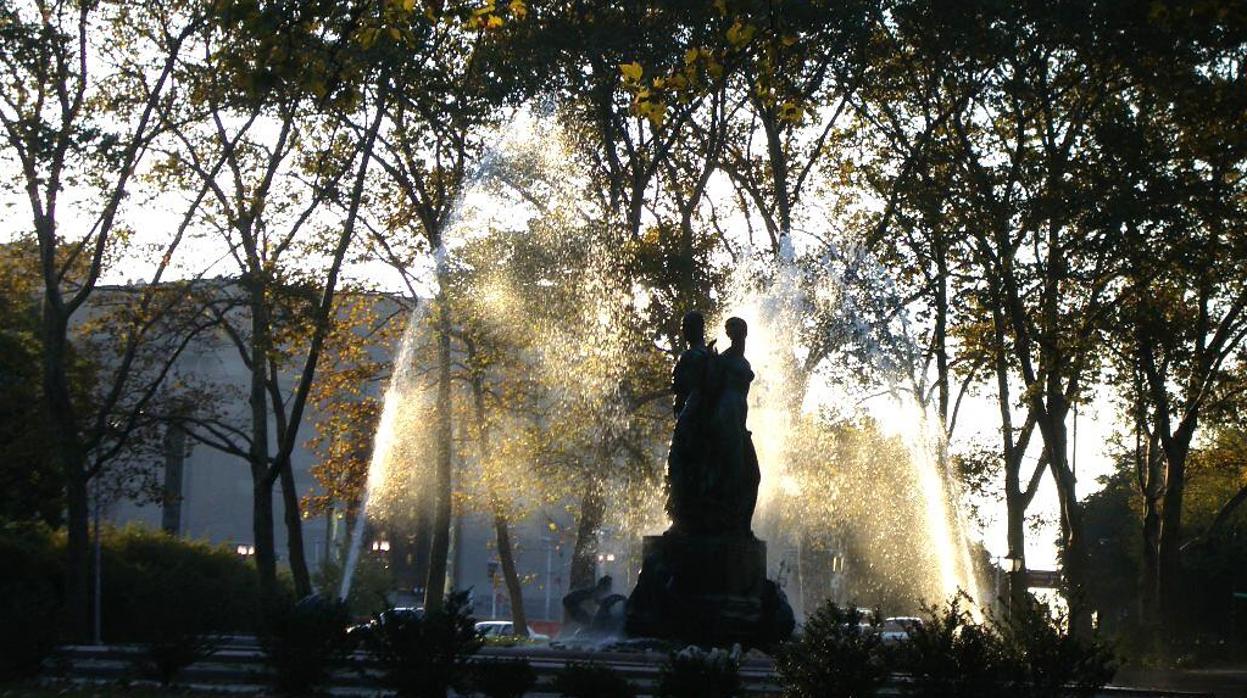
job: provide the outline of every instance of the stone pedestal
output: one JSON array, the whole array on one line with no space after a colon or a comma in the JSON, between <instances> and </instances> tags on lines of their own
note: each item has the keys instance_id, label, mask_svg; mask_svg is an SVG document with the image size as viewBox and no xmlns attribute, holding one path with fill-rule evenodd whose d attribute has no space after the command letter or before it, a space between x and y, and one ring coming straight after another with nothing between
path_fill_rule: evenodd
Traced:
<instances>
[{"instance_id":1,"label":"stone pedestal","mask_svg":"<svg viewBox=\"0 0 1247 698\"><path fill-rule=\"evenodd\" d=\"M790 637L794 624L792 612L781 590L766 577L766 543L751 536L687 536L670 533L659 536L646 536L643 542L643 567L626 607L626 631L627 635L675 639L692 643L726 646L739 642L746 646L769 646Z\"/></svg>"}]
</instances>

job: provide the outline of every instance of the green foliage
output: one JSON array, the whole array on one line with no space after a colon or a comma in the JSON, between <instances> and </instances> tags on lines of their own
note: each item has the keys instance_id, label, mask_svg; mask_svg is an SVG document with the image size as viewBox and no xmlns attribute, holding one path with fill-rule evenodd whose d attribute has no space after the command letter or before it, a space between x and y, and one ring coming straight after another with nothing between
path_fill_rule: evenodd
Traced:
<instances>
[{"instance_id":1,"label":"green foliage","mask_svg":"<svg viewBox=\"0 0 1247 698\"><path fill-rule=\"evenodd\" d=\"M511 660L491 660L475 662L472 666L472 688L477 692L489 698L518 698L536 686L537 676L530 663L524 658Z\"/></svg>"},{"instance_id":2,"label":"green foliage","mask_svg":"<svg viewBox=\"0 0 1247 698\"><path fill-rule=\"evenodd\" d=\"M63 568L50 533L44 526L5 524L0 527L0 569L20 572L0 575L0 635L0 681L34 675L55 646L57 630L56 620L61 608Z\"/></svg>"},{"instance_id":3,"label":"green foliage","mask_svg":"<svg viewBox=\"0 0 1247 698\"><path fill-rule=\"evenodd\" d=\"M1005 619L995 619L994 624L1000 635L1011 683L1021 688L1014 695L1035 698L1059 698L1065 696L1092 696L1111 679L1116 669L1112 652L1096 638L1082 639L1069 632L1067 615L1043 602L1028 596L1026 606L1012 611Z\"/></svg>"},{"instance_id":4,"label":"green foliage","mask_svg":"<svg viewBox=\"0 0 1247 698\"><path fill-rule=\"evenodd\" d=\"M259 601L254 571L249 564L231 551L204 543L188 541L135 525L120 529L103 528L102 609L103 636L106 641L183 645L196 636L217 633L254 631Z\"/></svg>"},{"instance_id":5,"label":"green foliage","mask_svg":"<svg viewBox=\"0 0 1247 698\"><path fill-rule=\"evenodd\" d=\"M861 698L872 695L883 683L888 673L883 660L879 637L874 628L866 624L863 613L855 608L843 608L832 602L825 602L807 620L800 639L781 646L776 662L780 682L788 696L796 698Z\"/></svg>"},{"instance_id":6,"label":"green foliage","mask_svg":"<svg viewBox=\"0 0 1247 698\"><path fill-rule=\"evenodd\" d=\"M309 596L295 603L277 603L268 610L265 626L259 639L269 665L274 671L275 687L279 693L290 695L306 695L314 693L328 681L334 668L344 659L350 649L345 630L349 621L346 604L338 600L315 596Z\"/></svg>"},{"instance_id":7,"label":"green foliage","mask_svg":"<svg viewBox=\"0 0 1247 698\"><path fill-rule=\"evenodd\" d=\"M557 675L552 687L552 691L568 698L633 698L637 693L621 674L607 666L590 662L571 662Z\"/></svg>"},{"instance_id":8,"label":"green foliage","mask_svg":"<svg viewBox=\"0 0 1247 698\"><path fill-rule=\"evenodd\" d=\"M349 614L354 618L371 616L385 609L388 603L386 596L390 591L396 588L394 570L380 557L373 555L361 555L356 567L347 600ZM335 561L318 568L313 575L314 586L318 589L335 591L340 589L342 578L342 566Z\"/></svg>"},{"instance_id":9,"label":"green foliage","mask_svg":"<svg viewBox=\"0 0 1247 698\"><path fill-rule=\"evenodd\" d=\"M899 666L912 676L908 689L912 694L934 698L946 697L987 698L999 695L1001 683L1005 681L1006 654L998 635L985 625L976 622L965 604L965 596L956 596L942 607L929 609L924 623L911 629L908 641L898 649Z\"/></svg>"},{"instance_id":10,"label":"green foliage","mask_svg":"<svg viewBox=\"0 0 1247 698\"><path fill-rule=\"evenodd\" d=\"M717 647L707 652L693 645L678 652L673 652L660 670L657 695L666 698L730 698L738 694L740 687L738 651L729 652Z\"/></svg>"},{"instance_id":11,"label":"green foliage","mask_svg":"<svg viewBox=\"0 0 1247 698\"><path fill-rule=\"evenodd\" d=\"M992 618L980 623L971 613L962 594L937 609L929 609L926 622L911 631L909 641L898 650L899 666L913 678L907 689L913 695L935 698L989 698L1005 694L1027 698L1063 698L1069 696L1091 696L1111 679L1114 671L1112 654L1097 639L1081 640L1069 632L1067 616L1034 599L1005 618Z\"/></svg>"},{"instance_id":12,"label":"green foliage","mask_svg":"<svg viewBox=\"0 0 1247 698\"><path fill-rule=\"evenodd\" d=\"M382 682L403 698L442 698L450 687L458 687L464 684L469 674L469 660L481 646L481 639L475 629L475 620L469 613L467 591L456 591L448 594L442 608L432 612L378 615L370 632L365 635L365 646L384 672Z\"/></svg>"}]
</instances>

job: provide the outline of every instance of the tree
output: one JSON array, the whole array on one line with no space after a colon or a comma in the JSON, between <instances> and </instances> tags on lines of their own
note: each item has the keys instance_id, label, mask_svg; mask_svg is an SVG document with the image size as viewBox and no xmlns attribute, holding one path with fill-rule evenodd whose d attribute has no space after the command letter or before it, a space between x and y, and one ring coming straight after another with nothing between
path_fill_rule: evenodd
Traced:
<instances>
[{"instance_id":1,"label":"tree","mask_svg":"<svg viewBox=\"0 0 1247 698\"><path fill-rule=\"evenodd\" d=\"M0 123L4 129L4 154L21 172L10 186L23 192L31 232L38 245L37 267L43 294L40 325L43 403L56 438L51 440L51 458L65 486L68 531L66 605L70 634L85 640L90 614L88 546L88 484L122 450L145 418L145 410L158 395L164 378L194 331L149 354L149 340L162 329L159 320L184 294L167 290L160 283L183 239L185 224L163 242L146 289L130 296L118 359L99 380L94 409L74 389L71 332L130 232L124 224L127 196L155 140L163 134L165 125L157 116L158 105L174 90L173 68L189 37L204 20L198 5L175 2L152 4L139 9L110 5L37 1L0 9L0 53L5 75L0 85Z\"/></svg>"},{"instance_id":2,"label":"tree","mask_svg":"<svg viewBox=\"0 0 1247 698\"><path fill-rule=\"evenodd\" d=\"M445 597L451 526L453 480L451 336L454 324L447 292L447 238L474 160L484 157L489 128L499 121L499 109L510 96L510 83L500 78L495 45L526 17L527 7L522 1L499 7L492 2L480 7L467 2L427 6L424 13L409 11L394 16L390 34L382 39L395 90L385 109L376 162L386 175L379 198L397 212L371 228L373 246L381 258L402 273L414 303L417 299L413 268L418 255L433 255L436 292L432 308L438 333L436 433L437 449L428 577L425 586L425 608L439 609Z\"/></svg>"},{"instance_id":3,"label":"tree","mask_svg":"<svg viewBox=\"0 0 1247 698\"><path fill-rule=\"evenodd\" d=\"M249 372L247 427L183 417L189 433L205 444L247 460L253 480L253 525L258 573L266 596L276 590L276 557L273 542L272 487L281 479L289 558L298 595L311 594L311 583L304 555L299 500L291 462L326 336L329 332L341 268L354 236L372 151L388 89L388 73L371 69L369 46L387 18L372 16L366 6L304 7L293 13L280 6L224 3L217 6L211 27L194 37L205 58L178 62L179 75L193 86L186 100L161 112L167 122L187 125L174 131L181 147L170 151L171 168L205 193L200 223L218 233L237 266L239 283L219 286L220 295L209 303L209 311ZM346 137L347 115L364 117L368 124L357 142ZM283 369L295 373L288 389L283 386ZM300 363L295 346L307 343ZM322 267L307 279L304 267ZM326 219L332 204L340 217ZM369 78L377 80L372 91L365 89Z\"/></svg>"},{"instance_id":4,"label":"tree","mask_svg":"<svg viewBox=\"0 0 1247 698\"><path fill-rule=\"evenodd\" d=\"M1247 154L1247 134L1237 127L1247 102L1236 86L1242 76L1242 41L1228 38L1244 28L1242 13L1217 14L1206 8L1179 19L1160 4L1147 24L1136 30L1143 40L1123 49L1134 80L1133 90L1116 97L1097 134L1106 156L1095 164L1110 196L1100 216L1128 233L1131 242L1120 251L1128 268L1124 303L1117 317L1118 334L1111 340L1121 348L1116 382L1132 404L1131 417L1141 435L1136 455L1138 484L1145 503L1143 522L1144 557L1141 569L1146 625L1178 627L1184 617L1181 549L1190 539L1183 526L1187 463L1201 424L1239 380L1230 368L1241 359L1243 341L1247 334L1247 275L1242 263L1245 254L1242 168Z\"/></svg>"}]
</instances>

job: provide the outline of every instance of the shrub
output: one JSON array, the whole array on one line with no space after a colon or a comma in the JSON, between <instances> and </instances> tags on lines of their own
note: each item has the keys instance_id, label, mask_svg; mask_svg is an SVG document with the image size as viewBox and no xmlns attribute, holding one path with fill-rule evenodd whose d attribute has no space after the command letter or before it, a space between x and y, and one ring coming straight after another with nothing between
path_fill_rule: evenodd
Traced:
<instances>
[{"instance_id":1,"label":"shrub","mask_svg":"<svg viewBox=\"0 0 1247 698\"><path fill-rule=\"evenodd\" d=\"M1008 681L1005 675L1006 655L1000 637L990 626L976 622L964 604L969 598L959 594L941 607L928 609L924 623L911 628L908 641L898 648L899 667L910 674L911 681L907 686L907 693L933 698L992 698L1001 695L1002 686Z\"/></svg>"},{"instance_id":2,"label":"shrub","mask_svg":"<svg viewBox=\"0 0 1247 698\"><path fill-rule=\"evenodd\" d=\"M43 526L8 524L0 528L0 566L7 570L20 570L19 574L0 575L0 630L0 681L31 677L38 672L43 661L55 649L58 619L62 601L62 566L50 532Z\"/></svg>"},{"instance_id":3,"label":"shrub","mask_svg":"<svg viewBox=\"0 0 1247 698\"><path fill-rule=\"evenodd\" d=\"M489 698L519 698L534 687L537 680L537 676L530 663L523 658L513 660L495 660L478 662L472 666L472 684L475 691Z\"/></svg>"},{"instance_id":4,"label":"shrub","mask_svg":"<svg viewBox=\"0 0 1247 698\"><path fill-rule=\"evenodd\" d=\"M984 698L1006 695L1028 698L1058 698L1093 695L1113 676L1112 655L1097 640L1082 641L1068 633L1065 617L1039 601L1029 599L1027 605L1003 619L989 617L986 622L977 622L967 608L968 597L960 594L940 609L929 609L927 622L911 631L909 642L901 649L901 666L912 675L908 693L931 698L957 697Z\"/></svg>"},{"instance_id":5,"label":"shrub","mask_svg":"<svg viewBox=\"0 0 1247 698\"><path fill-rule=\"evenodd\" d=\"M737 694L740 689L739 667L740 663L740 646L736 645L731 652L718 648L707 651L693 645L670 655L668 660L660 669L657 695L666 698L729 698Z\"/></svg>"},{"instance_id":6,"label":"shrub","mask_svg":"<svg viewBox=\"0 0 1247 698\"><path fill-rule=\"evenodd\" d=\"M636 693L624 677L609 667L589 662L572 662L556 676L552 691L569 698L634 698Z\"/></svg>"},{"instance_id":7,"label":"shrub","mask_svg":"<svg viewBox=\"0 0 1247 698\"><path fill-rule=\"evenodd\" d=\"M256 632L260 606L258 586L253 566L233 552L207 543L183 540L163 532L135 526L117 529L105 528L102 533L103 556L101 613L104 639L109 642L127 642L149 644L181 643L180 637L233 632Z\"/></svg>"},{"instance_id":8,"label":"shrub","mask_svg":"<svg viewBox=\"0 0 1247 698\"><path fill-rule=\"evenodd\" d=\"M467 592L452 592L447 597L442 609L434 612L379 615L374 619L371 629L364 636L364 644L383 670L383 682L404 698L444 698L449 687L461 687L468 675L468 662L482 644L467 606Z\"/></svg>"},{"instance_id":9,"label":"shrub","mask_svg":"<svg viewBox=\"0 0 1247 698\"><path fill-rule=\"evenodd\" d=\"M828 601L821 606L808 618L801 639L781 645L776 660L776 666L785 695L801 698L858 698L871 695L884 683L888 673L881 656L879 636L874 628L863 624L863 613L853 608L842 608Z\"/></svg>"},{"instance_id":10,"label":"shrub","mask_svg":"<svg viewBox=\"0 0 1247 698\"><path fill-rule=\"evenodd\" d=\"M349 618L346 604L340 601L314 595L305 598L294 604L277 602L269 611L260 642L268 663L274 671L275 687L278 692L290 695L305 695L313 693L328 681L335 666L340 663L349 651L346 628Z\"/></svg>"},{"instance_id":11,"label":"shrub","mask_svg":"<svg viewBox=\"0 0 1247 698\"><path fill-rule=\"evenodd\" d=\"M1092 696L1109 681L1115 672L1114 657L1107 647L1095 637L1083 641L1068 632L1067 615L1032 597L1027 597L1027 604L997 623L1006 660L1006 672L1015 688L1015 695L1034 698L1060 698L1066 696Z\"/></svg>"}]
</instances>

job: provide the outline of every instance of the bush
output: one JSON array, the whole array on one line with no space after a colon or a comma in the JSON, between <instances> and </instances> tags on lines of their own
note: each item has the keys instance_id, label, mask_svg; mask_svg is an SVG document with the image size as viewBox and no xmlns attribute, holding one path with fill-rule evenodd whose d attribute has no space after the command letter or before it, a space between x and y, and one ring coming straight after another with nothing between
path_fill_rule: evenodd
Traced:
<instances>
[{"instance_id":1,"label":"bush","mask_svg":"<svg viewBox=\"0 0 1247 698\"><path fill-rule=\"evenodd\" d=\"M718 648L708 651L695 646L690 646L678 652L673 652L660 670L657 695L664 698L729 698L736 695L740 688L739 670L740 660L740 646L736 645L731 652Z\"/></svg>"},{"instance_id":2,"label":"bush","mask_svg":"<svg viewBox=\"0 0 1247 698\"><path fill-rule=\"evenodd\" d=\"M523 658L513 660L495 660L478 662L472 666L472 685L475 691L489 698L519 698L534 687L537 680L537 676L530 663Z\"/></svg>"},{"instance_id":3,"label":"bush","mask_svg":"<svg viewBox=\"0 0 1247 698\"><path fill-rule=\"evenodd\" d=\"M257 631L256 619L261 616L257 578L253 566L232 551L200 542L182 540L162 532L135 526L118 529L105 528L102 533L103 556L101 617L104 641L152 644L183 643L184 638L217 633L248 633Z\"/></svg>"},{"instance_id":4,"label":"bush","mask_svg":"<svg viewBox=\"0 0 1247 698\"><path fill-rule=\"evenodd\" d=\"M1034 698L1060 698L1066 696L1092 696L1110 680L1115 672L1114 657L1107 647L1094 637L1084 641L1068 633L1067 616L1062 612L1055 612L1049 605L1028 596L1026 606L1016 610L1005 620L997 623L1006 659L1009 678L1016 688L1015 695Z\"/></svg>"},{"instance_id":5,"label":"bush","mask_svg":"<svg viewBox=\"0 0 1247 698\"><path fill-rule=\"evenodd\" d=\"M1000 695L1006 681L1006 653L999 636L991 627L976 622L964 605L967 597L959 595L940 608L929 608L924 623L911 628L908 641L898 648L899 666L910 674L911 682L907 686L907 693L933 698L993 698Z\"/></svg>"},{"instance_id":6,"label":"bush","mask_svg":"<svg viewBox=\"0 0 1247 698\"><path fill-rule=\"evenodd\" d=\"M881 655L879 636L873 627L863 625L863 613L853 608L843 608L829 602L819 607L805 624L803 636L799 640L781 645L776 660L776 666L785 695L801 698L858 698L872 695L884 682L889 674Z\"/></svg>"},{"instance_id":7,"label":"bush","mask_svg":"<svg viewBox=\"0 0 1247 698\"><path fill-rule=\"evenodd\" d=\"M55 647L57 636L57 624L63 597L62 585L63 567L51 534L44 526L8 524L0 528L0 567L7 570L20 570L19 574L0 575L0 631L0 681L34 676Z\"/></svg>"},{"instance_id":8,"label":"bush","mask_svg":"<svg viewBox=\"0 0 1247 698\"><path fill-rule=\"evenodd\" d=\"M569 698L634 698L636 693L624 677L609 667L589 662L572 662L556 676L553 686L553 691Z\"/></svg>"},{"instance_id":9,"label":"bush","mask_svg":"<svg viewBox=\"0 0 1247 698\"><path fill-rule=\"evenodd\" d=\"M314 595L293 603L278 603L268 612L265 627L259 639L269 665L274 671L275 687L279 693L291 695L309 695L327 683L335 666L341 662L349 651L346 633L349 616L346 604L340 601Z\"/></svg>"},{"instance_id":10,"label":"bush","mask_svg":"<svg viewBox=\"0 0 1247 698\"><path fill-rule=\"evenodd\" d=\"M448 688L462 686L468 676L470 658L482 644L467 606L467 592L451 592L439 611L427 613L410 613L379 615L374 619L371 629L364 636L364 645L383 669L383 682L404 698L444 698Z\"/></svg>"},{"instance_id":11,"label":"bush","mask_svg":"<svg viewBox=\"0 0 1247 698\"><path fill-rule=\"evenodd\" d=\"M901 649L901 666L912 675L908 693L931 698L957 697L984 698L1006 695L1028 698L1058 698L1093 695L1113 676L1112 657L1104 645L1095 640L1082 641L1069 634L1064 616L1053 612L1049 606L1033 599L1004 619L989 617L985 623L976 621L966 607L967 597L960 595L938 609L929 609L927 621L912 631L908 642Z\"/></svg>"}]
</instances>

